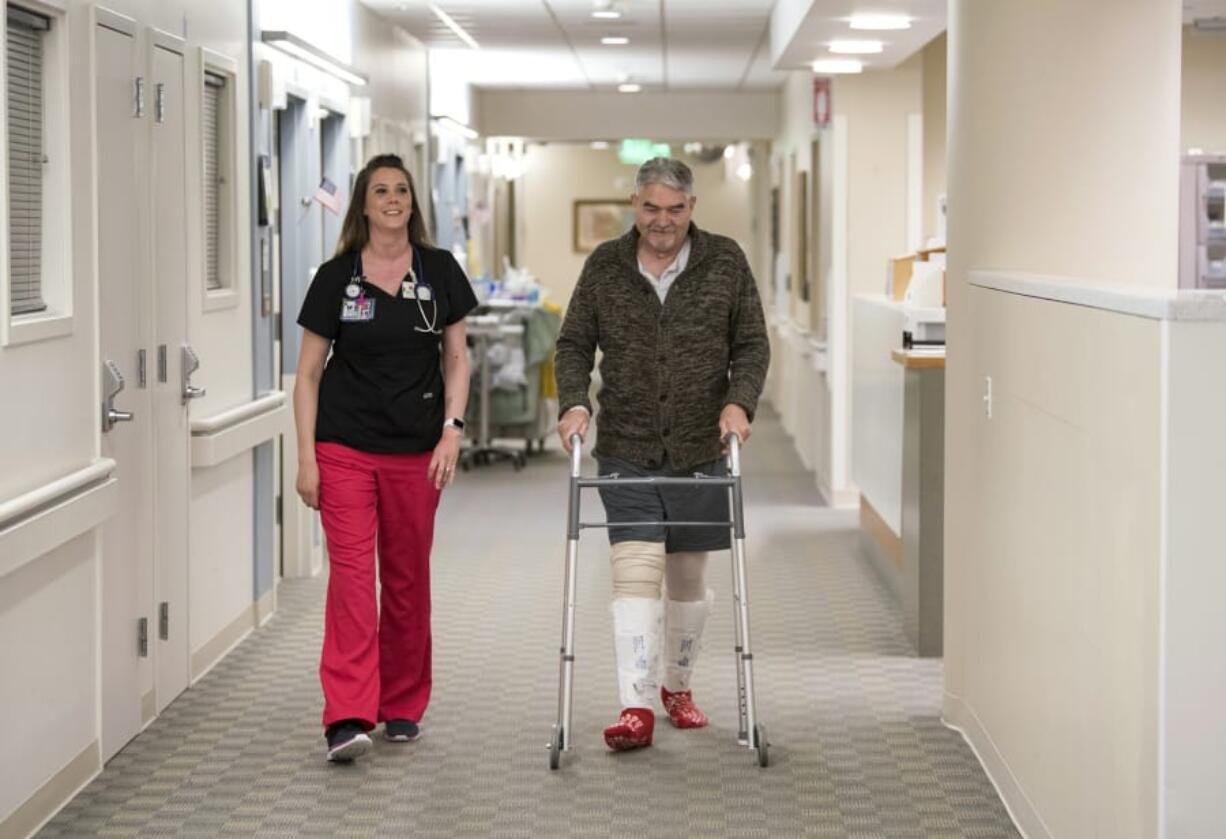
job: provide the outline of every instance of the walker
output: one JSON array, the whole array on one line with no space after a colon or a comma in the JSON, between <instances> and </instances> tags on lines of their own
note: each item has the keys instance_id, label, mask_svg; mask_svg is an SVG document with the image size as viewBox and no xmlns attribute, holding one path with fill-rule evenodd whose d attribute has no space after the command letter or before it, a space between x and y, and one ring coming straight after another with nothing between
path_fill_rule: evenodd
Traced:
<instances>
[{"instance_id":1,"label":"walker","mask_svg":"<svg viewBox=\"0 0 1226 839\"><path fill-rule=\"evenodd\" d=\"M722 478L700 475L690 478L674 477L586 478L581 475L582 438L577 434L571 436L572 447L568 507L568 535L564 584L564 602L562 644L560 651L558 712L548 747L550 770L560 767L561 753L570 750L573 688L576 579L579 534L582 529L628 526L700 527L725 524L731 528L732 541L735 648L739 717L738 743L755 751L759 767L769 766L768 743L764 724L757 719L753 675L753 656L751 652L745 559L743 495L740 466L740 438L735 434L728 434L728 477ZM581 490L621 485L672 485L728 487L732 520L725 522L619 522L613 525L603 522L580 522Z\"/></svg>"}]
</instances>

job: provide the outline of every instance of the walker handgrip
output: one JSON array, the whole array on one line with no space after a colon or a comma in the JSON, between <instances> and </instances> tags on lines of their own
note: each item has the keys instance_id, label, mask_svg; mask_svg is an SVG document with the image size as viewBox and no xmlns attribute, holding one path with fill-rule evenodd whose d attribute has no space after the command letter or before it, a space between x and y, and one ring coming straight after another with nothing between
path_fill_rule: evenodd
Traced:
<instances>
[{"instance_id":1,"label":"walker handgrip","mask_svg":"<svg viewBox=\"0 0 1226 839\"><path fill-rule=\"evenodd\" d=\"M729 468L729 473L734 476L740 476L740 447L742 443L741 439L738 433L734 431L730 431L725 435L723 439L728 451L727 457Z\"/></svg>"},{"instance_id":2,"label":"walker handgrip","mask_svg":"<svg viewBox=\"0 0 1226 839\"><path fill-rule=\"evenodd\" d=\"M734 453L739 453L740 448L743 443L739 434L735 431L730 431L723 437L723 442L728 449L730 455Z\"/></svg>"},{"instance_id":3,"label":"walker handgrip","mask_svg":"<svg viewBox=\"0 0 1226 839\"><path fill-rule=\"evenodd\" d=\"M573 432L569 439L571 446L571 477L577 478L581 475L582 451L583 436L577 432Z\"/></svg>"}]
</instances>

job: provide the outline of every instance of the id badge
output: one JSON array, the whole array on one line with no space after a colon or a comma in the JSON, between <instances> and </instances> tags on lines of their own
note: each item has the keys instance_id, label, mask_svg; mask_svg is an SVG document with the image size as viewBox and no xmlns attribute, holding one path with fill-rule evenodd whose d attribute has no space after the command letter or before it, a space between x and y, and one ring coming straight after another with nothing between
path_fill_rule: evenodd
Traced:
<instances>
[{"instance_id":1,"label":"id badge","mask_svg":"<svg viewBox=\"0 0 1226 839\"><path fill-rule=\"evenodd\" d=\"M343 302L340 319L343 322L368 322L374 319L375 300L368 298L356 300L347 300Z\"/></svg>"}]
</instances>

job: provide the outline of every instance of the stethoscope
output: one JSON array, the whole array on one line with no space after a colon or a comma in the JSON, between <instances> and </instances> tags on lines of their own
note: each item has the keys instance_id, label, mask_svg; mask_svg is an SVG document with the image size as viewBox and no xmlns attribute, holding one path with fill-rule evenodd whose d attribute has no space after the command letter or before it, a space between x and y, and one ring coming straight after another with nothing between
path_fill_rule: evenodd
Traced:
<instances>
[{"instance_id":1,"label":"stethoscope","mask_svg":"<svg viewBox=\"0 0 1226 839\"><path fill-rule=\"evenodd\" d=\"M438 306L432 287L419 277L424 276L424 268L418 248L412 248L413 257L408 276L401 284L401 298L415 300L425 327L414 325L414 331L425 334L442 335L442 330L437 327ZM353 273L345 291L346 297L350 299L357 299L360 307L364 301L364 294L360 285L364 278L360 252L355 258ZM426 314L423 300L431 302L432 311L430 317Z\"/></svg>"}]
</instances>

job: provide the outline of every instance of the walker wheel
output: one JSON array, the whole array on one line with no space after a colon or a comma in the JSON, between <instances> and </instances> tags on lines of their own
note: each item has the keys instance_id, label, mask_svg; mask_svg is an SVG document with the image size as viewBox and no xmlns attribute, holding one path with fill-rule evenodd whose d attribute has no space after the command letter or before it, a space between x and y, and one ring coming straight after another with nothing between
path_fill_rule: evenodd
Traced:
<instances>
[{"instance_id":1,"label":"walker wheel","mask_svg":"<svg viewBox=\"0 0 1226 839\"><path fill-rule=\"evenodd\" d=\"M764 768L769 765L769 757L768 752L769 744L766 734L766 729L763 723L756 723L754 729L754 738L758 759L759 766Z\"/></svg>"},{"instance_id":2,"label":"walker wheel","mask_svg":"<svg viewBox=\"0 0 1226 839\"><path fill-rule=\"evenodd\" d=\"M551 740L549 746L549 768L552 770L558 770L560 763L560 756L562 748L563 734L563 729L559 725L555 723L552 728Z\"/></svg>"}]
</instances>

